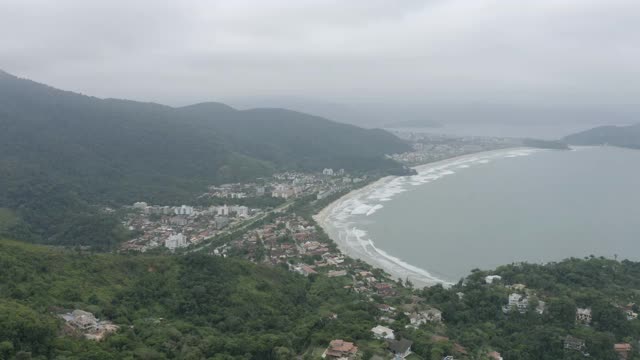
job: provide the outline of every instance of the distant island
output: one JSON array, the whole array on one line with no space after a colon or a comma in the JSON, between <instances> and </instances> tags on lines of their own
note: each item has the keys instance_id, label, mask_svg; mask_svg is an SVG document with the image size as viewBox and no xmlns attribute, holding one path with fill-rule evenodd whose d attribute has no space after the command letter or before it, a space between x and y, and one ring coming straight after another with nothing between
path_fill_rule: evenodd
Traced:
<instances>
[{"instance_id":1,"label":"distant island","mask_svg":"<svg viewBox=\"0 0 640 360\"><path fill-rule=\"evenodd\" d=\"M601 126L578 133L567 136L563 140L572 145L609 145L630 148L640 149L640 124L634 124L636 125L622 126Z\"/></svg>"}]
</instances>

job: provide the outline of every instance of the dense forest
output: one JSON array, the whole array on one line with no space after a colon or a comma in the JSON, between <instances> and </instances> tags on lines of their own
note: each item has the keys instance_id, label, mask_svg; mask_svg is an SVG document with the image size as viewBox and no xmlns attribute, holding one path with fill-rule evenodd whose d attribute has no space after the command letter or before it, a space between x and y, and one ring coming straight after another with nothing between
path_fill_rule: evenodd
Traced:
<instances>
[{"instance_id":1,"label":"dense forest","mask_svg":"<svg viewBox=\"0 0 640 360\"><path fill-rule=\"evenodd\" d=\"M627 320L621 306L638 302L640 285L640 264L627 261L620 262L598 258L572 259L546 265L516 264L501 267L491 272L477 270L463 281L449 288L439 286L413 291L406 287L392 298L364 297L344 287L348 279L314 275L307 278L278 267L267 267L236 259L197 254L174 256L130 254L97 254L32 245L6 240L0 240L0 359L292 359L299 355L306 359L317 359L318 349L323 349L332 339L339 338L354 342L359 346L361 359L387 354L384 341L373 339L369 330L380 322L375 319L384 314L374 305L382 301L399 309L418 300L443 310L443 324L426 324L417 329L405 328L409 320L401 314L391 326L398 336L413 341L414 359L441 360L445 354L457 354L456 359L485 359L489 350L497 350L508 360L584 359L582 352L564 349L563 340L568 335L583 339L591 358L602 360L618 359L612 344L625 341L635 348L640 337L640 320ZM108 319L120 326L120 330L99 343L63 333L63 321L55 315L66 309L80 309L92 312L99 318ZM508 294L515 291L528 294L532 301L527 312L502 313ZM593 312L593 321L588 325L575 323L576 307L590 307ZM537 301L544 301L547 307L542 315L535 311ZM488 285L484 279L489 273L503 278ZM518 291L508 287L514 284L522 284ZM639 359L636 349L628 359Z\"/></svg>"},{"instance_id":2,"label":"dense forest","mask_svg":"<svg viewBox=\"0 0 640 360\"><path fill-rule=\"evenodd\" d=\"M258 109L239 111L222 104L206 103L179 108L149 103L91 97L60 90L0 72L0 208L10 211L18 221L10 227L0 225L0 233L10 237L54 244L60 243L94 245L95 241L88 241L96 232L79 235L79 229L89 229L88 223L101 224L103 230L113 220L94 205L113 206L142 201L153 203L177 203L193 199L193 194L203 191L209 184L248 180L280 170L318 171L326 167L383 173L400 173L403 167L383 155L409 150L409 146L402 140L383 130L360 128L301 113L280 109ZM109 236L97 243L106 248L122 236L122 230L115 228L107 232Z\"/></svg>"}]
</instances>

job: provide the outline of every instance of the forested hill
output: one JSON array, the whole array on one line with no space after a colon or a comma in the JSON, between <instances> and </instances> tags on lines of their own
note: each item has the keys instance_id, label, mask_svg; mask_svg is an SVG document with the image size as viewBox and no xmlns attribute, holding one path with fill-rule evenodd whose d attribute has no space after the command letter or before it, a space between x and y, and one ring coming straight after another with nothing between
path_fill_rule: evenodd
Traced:
<instances>
[{"instance_id":1,"label":"forested hill","mask_svg":"<svg viewBox=\"0 0 640 360\"><path fill-rule=\"evenodd\" d=\"M199 254L179 256L92 254L0 240L0 359L96 359L214 359L319 360L323 350L333 338L355 342L363 360L376 355L391 358L384 341L373 339L370 329L380 324L390 327L398 338L410 339L415 359L441 359L449 353L462 360L489 360L488 352L498 350L506 360L575 360L588 358L602 360L619 360L613 348L616 343L633 344L627 360L640 360L636 345L640 334L640 320L627 316L638 312L640 281L640 263L597 258L571 259L545 265L517 264L501 267L491 272L475 270L469 277L450 288L439 286L418 290L396 287L398 294L390 297L357 293L349 288L362 265L348 258L348 277L331 277L315 274L305 278L278 266L256 265L243 260ZM55 315L74 309L80 309L120 325L120 330L99 343L62 331L64 322ZM442 311L443 322L426 323L415 329L406 326L411 322L404 312L417 306L435 307ZM503 311L509 296L513 292L529 299L522 311ZM564 341L569 335L584 342L583 351L565 349ZM577 308L591 309L592 319L586 324L576 321ZM502 276L489 285L484 278L488 275ZM387 304L399 311L384 310L375 304ZM380 320L383 316L395 318L393 324Z\"/></svg>"},{"instance_id":2,"label":"forested hill","mask_svg":"<svg viewBox=\"0 0 640 360\"><path fill-rule=\"evenodd\" d=\"M369 130L283 109L259 109L239 111L222 104L206 103L180 108L130 101L96 98L59 90L0 72L0 184L3 189L29 179L47 179L55 183L73 184L83 198L126 202L170 196L193 190L201 190L206 184L250 179L277 169L320 170L324 167L347 168L354 170L390 169L398 165L384 158L385 154L405 151L409 147L402 140L382 130Z\"/></svg>"},{"instance_id":3,"label":"forested hill","mask_svg":"<svg viewBox=\"0 0 640 360\"><path fill-rule=\"evenodd\" d=\"M325 346L335 335L347 338L367 338L374 322L371 302L356 302L356 297L343 288L344 284L325 277L309 279L282 269L255 265L245 261L204 255L166 256L99 254L90 255L14 242L0 240L0 359L66 359L70 360L161 359L293 359L294 355L313 345ZM100 319L108 319L121 326L120 331L103 342L94 342L71 336L62 336L63 321L55 315L65 309L81 309L92 312ZM328 321L330 313L340 313L340 319Z\"/></svg>"},{"instance_id":4,"label":"forested hill","mask_svg":"<svg viewBox=\"0 0 640 360\"><path fill-rule=\"evenodd\" d=\"M570 144L577 145L601 145L606 144L616 146L634 148L640 148L640 124L625 126L604 126L595 128L567 136L564 140Z\"/></svg>"},{"instance_id":5,"label":"forested hill","mask_svg":"<svg viewBox=\"0 0 640 360\"><path fill-rule=\"evenodd\" d=\"M305 114L279 109L259 109L239 111L223 104L207 103L178 108L150 103L110 99L101 99L60 90L0 71L0 232L15 238L57 244L75 245L80 237L83 244L100 244L104 248L123 239L116 220L96 213L94 205L118 205L141 201L156 203L177 203L187 201L210 184L248 180L280 170L320 170L325 167L344 168L350 171L378 171L382 173L400 171L402 166L383 155L408 150L409 145L386 131L364 129Z\"/></svg>"}]
</instances>

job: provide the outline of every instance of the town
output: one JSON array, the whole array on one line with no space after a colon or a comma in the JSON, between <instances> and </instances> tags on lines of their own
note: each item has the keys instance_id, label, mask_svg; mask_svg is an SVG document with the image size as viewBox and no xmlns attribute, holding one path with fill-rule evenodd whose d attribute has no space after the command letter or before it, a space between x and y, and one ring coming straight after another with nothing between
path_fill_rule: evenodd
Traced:
<instances>
[{"instance_id":1,"label":"town","mask_svg":"<svg viewBox=\"0 0 640 360\"><path fill-rule=\"evenodd\" d=\"M123 224L137 236L121 246L120 251L159 251L178 255L195 251L202 251L212 256L241 258L262 265L280 267L306 277L325 277L371 304L377 313L377 325L370 329L370 341L356 343L345 339L334 339L324 348L310 348L306 354L312 358L339 359L364 359L362 349L378 349L370 359L419 359L412 350L417 333L429 333L428 341L441 349L442 360L475 359L463 345L446 336L447 326L443 311L432 304L407 280L393 278L382 270L344 255L310 215L347 192L374 181L377 177L366 174L351 174L347 171L327 168L317 173L289 172L280 173L248 183L212 185L189 205L152 205L139 201L123 209L126 213ZM391 156L396 160L413 166L464 154L516 146L510 139L488 138L457 138L425 134L410 134L415 151ZM505 294L501 307L504 315L535 313L542 317L546 310L545 296L540 296L522 284L505 284L500 275L486 275L483 286L499 287ZM99 340L111 332L117 331L117 326L107 321L101 326L91 313L76 310L62 315L72 329L82 332L87 339ZM573 351L585 357L590 356L584 339L568 335L562 342L565 351ZM591 308L575 308L576 325L589 326L591 322ZM618 342L613 350L624 360L629 353L632 345ZM635 304L618 306L630 322L636 319ZM503 360L501 354L494 349L487 349L482 355L482 359ZM327 320L339 318L340 314L330 313ZM459 301L463 301L465 293L457 292Z\"/></svg>"}]
</instances>

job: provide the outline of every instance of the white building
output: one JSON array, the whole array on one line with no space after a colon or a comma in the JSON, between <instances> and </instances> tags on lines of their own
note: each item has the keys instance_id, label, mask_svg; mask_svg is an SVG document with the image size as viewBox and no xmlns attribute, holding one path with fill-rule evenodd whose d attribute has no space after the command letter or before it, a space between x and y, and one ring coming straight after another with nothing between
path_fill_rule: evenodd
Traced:
<instances>
[{"instance_id":1,"label":"white building","mask_svg":"<svg viewBox=\"0 0 640 360\"><path fill-rule=\"evenodd\" d=\"M508 314L511 310L515 309L521 313L525 313L527 311L529 304L528 297L515 293L509 295L508 301L508 305L503 306L503 312Z\"/></svg>"},{"instance_id":2,"label":"white building","mask_svg":"<svg viewBox=\"0 0 640 360\"><path fill-rule=\"evenodd\" d=\"M137 202L133 204L133 208L139 209L143 209L147 208L148 204L145 202Z\"/></svg>"},{"instance_id":3,"label":"white building","mask_svg":"<svg viewBox=\"0 0 640 360\"><path fill-rule=\"evenodd\" d=\"M323 172L323 175L329 176L333 176L334 174L334 173L333 169L329 168L324 168L322 174Z\"/></svg>"},{"instance_id":4,"label":"white building","mask_svg":"<svg viewBox=\"0 0 640 360\"><path fill-rule=\"evenodd\" d=\"M576 312L576 322L588 325L591 321L592 319L592 315L591 308L578 308Z\"/></svg>"},{"instance_id":5,"label":"white building","mask_svg":"<svg viewBox=\"0 0 640 360\"><path fill-rule=\"evenodd\" d=\"M193 207L182 205L182 206L174 208L174 213L177 215L192 215L193 213Z\"/></svg>"},{"instance_id":6,"label":"white building","mask_svg":"<svg viewBox=\"0 0 640 360\"><path fill-rule=\"evenodd\" d=\"M217 207L217 215L220 216L229 216L229 213L230 209L225 203L225 205Z\"/></svg>"},{"instance_id":7,"label":"white building","mask_svg":"<svg viewBox=\"0 0 640 360\"><path fill-rule=\"evenodd\" d=\"M371 329L371 331L376 339L383 339L392 340L395 338L393 330L389 328L384 326L379 325Z\"/></svg>"},{"instance_id":8,"label":"white building","mask_svg":"<svg viewBox=\"0 0 640 360\"><path fill-rule=\"evenodd\" d=\"M165 241L165 247L169 248L169 249L173 250L177 248L186 247L187 245L186 239L184 235L181 233L177 234L171 235Z\"/></svg>"},{"instance_id":9,"label":"white building","mask_svg":"<svg viewBox=\"0 0 640 360\"><path fill-rule=\"evenodd\" d=\"M248 217L249 213L249 208L246 206L232 206L230 209L231 211L236 213L237 216L246 217Z\"/></svg>"}]
</instances>

